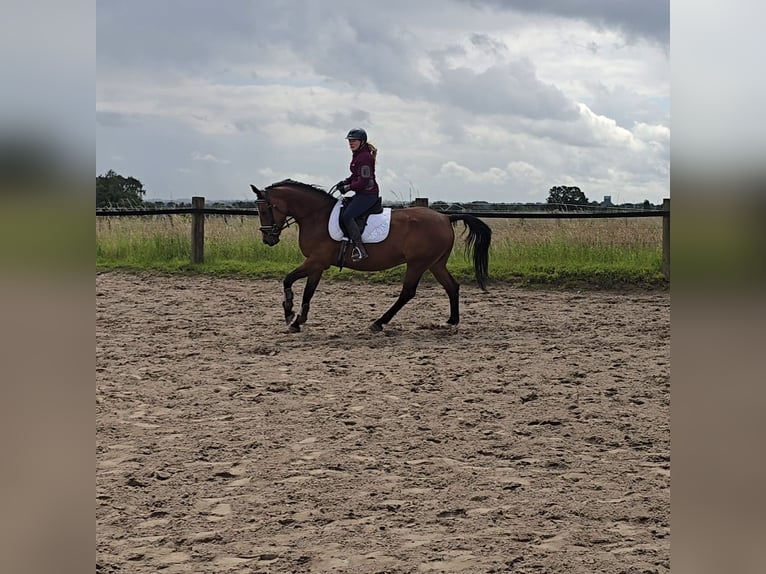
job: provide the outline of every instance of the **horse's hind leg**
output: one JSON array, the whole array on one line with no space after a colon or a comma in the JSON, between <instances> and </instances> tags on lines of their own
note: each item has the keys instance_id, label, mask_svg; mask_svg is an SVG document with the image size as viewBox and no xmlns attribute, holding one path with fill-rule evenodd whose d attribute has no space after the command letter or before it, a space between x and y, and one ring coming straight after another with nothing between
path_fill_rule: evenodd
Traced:
<instances>
[{"instance_id":1,"label":"horse's hind leg","mask_svg":"<svg viewBox=\"0 0 766 574\"><path fill-rule=\"evenodd\" d=\"M460 319L459 314L459 285L452 275L451 275L446 266L447 256L432 266L430 270L433 275L444 288L448 295L450 306L450 316L447 323L451 325L457 325Z\"/></svg>"},{"instance_id":2,"label":"horse's hind leg","mask_svg":"<svg viewBox=\"0 0 766 574\"><path fill-rule=\"evenodd\" d=\"M419 266L414 268L408 264L401 292L395 303L377 320L370 326L371 330L377 332L382 330L383 325L387 324L402 307L415 296L419 282L425 269Z\"/></svg>"}]
</instances>

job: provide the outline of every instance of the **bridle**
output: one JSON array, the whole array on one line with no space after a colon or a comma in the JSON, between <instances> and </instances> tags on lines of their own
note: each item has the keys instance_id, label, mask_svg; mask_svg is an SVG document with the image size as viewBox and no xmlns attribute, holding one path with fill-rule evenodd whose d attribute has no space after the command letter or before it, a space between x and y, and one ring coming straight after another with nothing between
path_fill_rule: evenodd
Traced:
<instances>
[{"instance_id":1,"label":"bridle","mask_svg":"<svg viewBox=\"0 0 766 574\"><path fill-rule=\"evenodd\" d=\"M267 219L270 223L264 226L262 217L261 222L260 231L275 239L279 238L281 231L295 223L295 219L279 209L269 202L268 199L257 199L256 204L259 214L269 214ZM275 211L284 216L282 223L279 227L274 223L275 219L274 214Z\"/></svg>"}]
</instances>

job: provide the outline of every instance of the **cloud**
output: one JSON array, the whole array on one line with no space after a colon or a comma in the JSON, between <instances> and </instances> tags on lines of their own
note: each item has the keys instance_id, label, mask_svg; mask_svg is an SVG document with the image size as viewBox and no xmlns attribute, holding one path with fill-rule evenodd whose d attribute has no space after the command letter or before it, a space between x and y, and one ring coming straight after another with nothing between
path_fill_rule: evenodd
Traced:
<instances>
[{"instance_id":1,"label":"cloud","mask_svg":"<svg viewBox=\"0 0 766 574\"><path fill-rule=\"evenodd\" d=\"M262 176L268 181L273 183L287 179L292 179L296 181L310 182L328 188L328 189L336 182L330 183L323 181L325 178L319 175L295 171L277 171L270 168L265 168L258 171L258 174Z\"/></svg>"},{"instance_id":2,"label":"cloud","mask_svg":"<svg viewBox=\"0 0 766 574\"><path fill-rule=\"evenodd\" d=\"M492 114L511 114L534 119L544 118L565 119L574 117L577 111L573 103L556 87L542 82L536 77L534 67L529 61L521 60L491 67L478 74L467 68L441 69L441 83L433 89L434 97L459 107L479 113Z\"/></svg>"},{"instance_id":3,"label":"cloud","mask_svg":"<svg viewBox=\"0 0 766 574\"><path fill-rule=\"evenodd\" d=\"M575 2L568 0L466 0L471 5L537 14L558 16L564 18L584 20L598 27L616 26L623 31L629 41L645 38L669 47L669 20L670 4L669 0L645 0L641 2L630 0L582 0Z\"/></svg>"},{"instance_id":4,"label":"cloud","mask_svg":"<svg viewBox=\"0 0 766 574\"><path fill-rule=\"evenodd\" d=\"M344 137L351 127L364 127L378 148L378 180L384 193L416 193L458 201L470 181L472 194L504 202L546 196L549 185L572 180L587 193L618 184L658 202L669 181L669 64L660 39L662 11L652 2L642 21L631 21L631 7L618 0L612 8L604 2L478 2L408 2L404 0L368 4L360 11L352 0L325 3L309 0L276 3L233 0L220 6L198 1L169 0L161 5L144 0L127 3L99 2L97 13L97 67L96 100L97 170L108 171L114 154L131 159L120 164L159 195L202 194L228 199L248 191L248 182L261 186L288 177L327 186L348 175L349 153ZM192 166L194 173L174 172L168 165ZM131 41L139 30L142 42Z\"/></svg>"},{"instance_id":5,"label":"cloud","mask_svg":"<svg viewBox=\"0 0 766 574\"><path fill-rule=\"evenodd\" d=\"M107 127L118 127L139 124L139 119L131 115L114 112L102 111L96 110L96 120L97 124Z\"/></svg>"},{"instance_id":6,"label":"cloud","mask_svg":"<svg viewBox=\"0 0 766 574\"><path fill-rule=\"evenodd\" d=\"M629 128L636 122L645 123L662 121L665 125L669 125L670 115L670 97L659 97L652 94L643 94L624 85L620 85L610 88L601 82L589 86L590 101L589 106L595 113L612 118L621 126Z\"/></svg>"},{"instance_id":7,"label":"cloud","mask_svg":"<svg viewBox=\"0 0 766 574\"><path fill-rule=\"evenodd\" d=\"M663 125L654 125L638 122L632 131L635 136L642 140L646 141L659 143L665 145L669 144L670 138L670 129Z\"/></svg>"},{"instance_id":8,"label":"cloud","mask_svg":"<svg viewBox=\"0 0 766 574\"><path fill-rule=\"evenodd\" d=\"M222 164L228 164L232 161L224 159L220 159L213 155L209 153L205 154L197 153L196 152L192 154L192 159L196 161L202 161L215 163Z\"/></svg>"},{"instance_id":9,"label":"cloud","mask_svg":"<svg viewBox=\"0 0 766 574\"><path fill-rule=\"evenodd\" d=\"M544 175L542 171L529 163L522 161L514 161L509 163L507 168L510 175L518 180L523 182L538 183L542 182L544 179Z\"/></svg>"},{"instance_id":10,"label":"cloud","mask_svg":"<svg viewBox=\"0 0 766 574\"><path fill-rule=\"evenodd\" d=\"M508 178L508 173L500 168L493 167L483 172L476 172L453 161L449 161L441 166L440 174L447 177L455 177L469 183L477 183L493 185L504 183Z\"/></svg>"},{"instance_id":11,"label":"cloud","mask_svg":"<svg viewBox=\"0 0 766 574\"><path fill-rule=\"evenodd\" d=\"M572 121L563 122L547 119L539 121L523 121L524 128L527 132L536 136L549 139L568 146L589 148L598 147L617 149L622 148L636 151L640 150L642 145L641 141L634 137L631 131L618 125L614 119L596 114L585 104L578 103L578 116Z\"/></svg>"},{"instance_id":12,"label":"cloud","mask_svg":"<svg viewBox=\"0 0 766 574\"><path fill-rule=\"evenodd\" d=\"M440 167L440 176L459 179L467 183L491 185L499 185L507 183L511 180L525 184L540 184L544 179L544 175L539 169L524 161L511 161L505 168L491 167L483 171L476 171L454 161L448 161Z\"/></svg>"}]
</instances>

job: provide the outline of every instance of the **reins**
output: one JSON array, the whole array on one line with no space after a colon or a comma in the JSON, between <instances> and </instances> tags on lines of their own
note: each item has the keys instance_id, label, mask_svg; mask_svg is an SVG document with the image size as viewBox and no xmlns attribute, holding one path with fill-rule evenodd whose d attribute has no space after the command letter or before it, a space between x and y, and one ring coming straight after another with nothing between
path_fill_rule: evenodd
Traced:
<instances>
[{"instance_id":1,"label":"reins","mask_svg":"<svg viewBox=\"0 0 766 574\"><path fill-rule=\"evenodd\" d=\"M289 214L272 204L268 196L268 188L256 202L259 212L267 216L267 220L272 223L260 226L260 232L277 239L283 230L292 225L298 223L296 217ZM284 216L283 222L278 227L275 223L274 211ZM332 193L337 190L337 186L332 187L328 196L337 201L337 199ZM291 184L296 182L289 181ZM260 220L263 222L263 218Z\"/></svg>"}]
</instances>

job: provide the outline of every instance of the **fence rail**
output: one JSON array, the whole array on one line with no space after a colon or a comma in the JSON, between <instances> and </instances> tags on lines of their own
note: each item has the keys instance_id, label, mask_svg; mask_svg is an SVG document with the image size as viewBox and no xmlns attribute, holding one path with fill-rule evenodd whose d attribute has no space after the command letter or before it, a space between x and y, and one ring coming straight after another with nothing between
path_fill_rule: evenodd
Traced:
<instances>
[{"instance_id":1,"label":"fence rail","mask_svg":"<svg viewBox=\"0 0 766 574\"><path fill-rule=\"evenodd\" d=\"M436 210L441 213L450 214L460 213L486 219L586 219L663 217L662 244L662 271L665 278L670 280L670 199L665 198L661 210L598 212L572 211L530 212L521 211L509 212ZM259 216L258 209L224 208L205 207L205 197L192 197L192 207L139 209L96 209L96 216L105 217L187 214L192 215L192 263L202 263L204 259L204 220L206 215L236 215ZM428 198L416 198L414 205L428 207Z\"/></svg>"}]
</instances>

